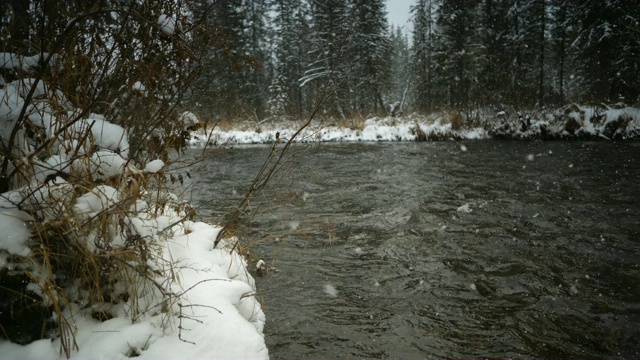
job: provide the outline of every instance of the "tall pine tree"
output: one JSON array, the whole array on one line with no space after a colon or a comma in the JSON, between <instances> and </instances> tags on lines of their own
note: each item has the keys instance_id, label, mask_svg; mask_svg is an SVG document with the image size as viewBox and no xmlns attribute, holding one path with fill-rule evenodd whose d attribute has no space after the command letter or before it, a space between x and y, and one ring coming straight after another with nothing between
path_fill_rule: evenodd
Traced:
<instances>
[{"instance_id":1,"label":"tall pine tree","mask_svg":"<svg viewBox=\"0 0 640 360\"><path fill-rule=\"evenodd\" d=\"M348 82L350 86L351 109L361 114L378 113L384 111L385 107L383 97L383 91L387 89L390 78L390 56L391 46L389 37L384 0L350 0L350 12L352 21L347 43L345 59L350 68Z\"/></svg>"},{"instance_id":2,"label":"tall pine tree","mask_svg":"<svg viewBox=\"0 0 640 360\"><path fill-rule=\"evenodd\" d=\"M476 13L477 5L476 1L466 0L444 0L440 7L437 23L440 31L435 54L438 62L438 84L441 88L446 89L446 105L452 108L460 109L469 106L472 87L479 71L478 64L475 60L480 52L476 28Z\"/></svg>"},{"instance_id":3,"label":"tall pine tree","mask_svg":"<svg viewBox=\"0 0 640 360\"><path fill-rule=\"evenodd\" d=\"M413 90L413 102L416 109L421 112L428 112L432 110L434 101L433 97L435 62L433 54L436 29L434 16L437 5L436 0L418 0L416 4L411 9L413 25L412 67L411 71L414 82L412 86Z\"/></svg>"},{"instance_id":4,"label":"tall pine tree","mask_svg":"<svg viewBox=\"0 0 640 360\"><path fill-rule=\"evenodd\" d=\"M324 108L326 114L346 119L350 96L347 81L350 75L348 65L345 60L347 55L345 51L350 32L348 4L342 0L310 0L312 20L309 55L310 61L304 76L300 79L301 86L305 86L312 95L315 102L321 101L328 95Z\"/></svg>"},{"instance_id":5,"label":"tall pine tree","mask_svg":"<svg viewBox=\"0 0 640 360\"><path fill-rule=\"evenodd\" d=\"M572 44L580 49L577 55L581 70L580 74L587 97L593 100L603 100L616 101L620 96L633 102L637 100L639 94L640 76L639 62L640 48L637 29L640 18L640 3L633 1L614 0L605 2L590 0L585 0L575 8L576 13L572 17L579 32L577 37Z\"/></svg>"},{"instance_id":6,"label":"tall pine tree","mask_svg":"<svg viewBox=\"0 0 640 360\"><path fill-rule=\"evenodd\" d=\"M287 114L302 117L305 110L311 107L303 90L299 85L298 80L303 76L305 67L307 63L308 41L309 36L308 9L305 3L295 0L275 0L273 9L274 13L272 38L274 45L272 61L273 61L273 75L269 91L270 93L269 106L271 115L282 115Z\"/></svg>"},{"instance_id":7,"label":"tall pine tree","mask_svg":"<svg viewBox=\"0 0 640 360\"><path fill-rule=\"evenodd\" d=\"M402 29L398 26L392 30L391 39L392 52L391 61L391 77L389 95L389 102L393 103L397 103L394 107L394 112L402 111L407 98L411 77L411 56L408 38Z\"/></svg>"}]
</instances>

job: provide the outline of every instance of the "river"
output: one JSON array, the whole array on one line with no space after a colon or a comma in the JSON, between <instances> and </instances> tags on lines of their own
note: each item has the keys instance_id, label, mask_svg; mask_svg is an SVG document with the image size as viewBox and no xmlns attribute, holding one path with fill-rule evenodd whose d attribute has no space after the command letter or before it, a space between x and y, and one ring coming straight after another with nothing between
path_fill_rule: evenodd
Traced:
<instances>
[{"instance_id":1,"label":"river","mask_svg":"<svg viewBox=\"0 0 640 360\"><path fill-rule=\"evenodd\" d=\"M273 267L265 277L257 277L258 294L267 317L265 336L272 359L336 358L393 359L486 357L515 358L640 358L640 142L526 142L480 141L476 142L379 143L323 144L292 147L286 175L265 198L256 199L242 233L244 249ZM211 151L207 160L193 167L192 201L205 219L217 219L239 201L270 149L264 145Z\"/></svg>"}]
</instances>

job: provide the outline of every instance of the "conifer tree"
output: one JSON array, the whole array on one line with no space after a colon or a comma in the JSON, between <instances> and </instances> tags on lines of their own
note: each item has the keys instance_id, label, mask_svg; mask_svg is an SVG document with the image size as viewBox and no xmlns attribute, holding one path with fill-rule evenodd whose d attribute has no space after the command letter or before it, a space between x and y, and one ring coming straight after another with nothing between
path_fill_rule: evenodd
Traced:
<instances>
[{"instance_id":1,"label":"conifer tree","mask_svg":"<svg viewBox=\"0 0 640 360\"><path fill-rule=\"evenodd\" d=\"M205 14L204 25L196 40L201 44L202 54L200 65L201 72L195 84L192 102L201 105L197 109L217 117L246 118L262 117L265 116L268 81L266 74L267 57L265 49L266 33L265 17L268 9L266 2L255 0L226 0L211 4L207 2L193 2L191 5L196 17L206 9L212 9Z\"/></svg>"},{"instance_id":2,"label":"conifer tree","mask_svg":"<svg viewBox=\"0 0 640 360\"><path fill-rule=\"evenodd\" d=\"M544 91L540 91L541 86L544 82L544 65L545 31L544 19L546 15L544 0L533 1L515 0L507 15L507 20L511 27L509 34L507 51L511 57L510 73L512 74L510 91L512 95L511 103L517 107L530 106L541 103L540 98Z\"/></svg>"},{"instance_id":3,"label":"conifer tree","mask_svg":"<svg viewBox=\"0 0 640 360\"><path fill-rule=\"evenodd\" d=\"M479 70L475 58L480 52L480 46L478 42L476 27L476 2L465 0L447 0L442 2L439 11L437 22L440 31L437 43L435 56L438 62L438 83L441 88L446 89L446 102L449 107L456 108L463 108L469 105L472 87Z\"/></svg>"},{"instance_id":4,"label":"conifer tree","mask_svg":"<svg viewBox=\"0 0 640 360\"><path fill-rule=\"evenodd\" d=\"M437 5L436 0L418 0L415 5L411 7L412 18L413 22L413 44L411 53L412 59L412 66L411 70L414 81L413 88L413 102L416 109L421 112L427 112L432 110L434 99L434 71L435 63L433 55L434 44L436 29L434 16Z\"/></svg>"},{"instance_id":5,"label":"conifer tree","mask_svg":"<svg viewBox=\"0 0 640 360\"><path fill-rule=\"evenodd\" d=\"M509 87L510 79L509 68L511 64L511 59L507 48L508 44L507 42L510 27L506 20L510 5L507 1L499 0L485 0L482 5L479 15L480 22L479 27L479 35L482 46L481 52L478 57L479 65L478 85L475 95L476 101L484 105L499 105L509 98Z\"/></svg>"},{"instance_id":6,"label":"conifer tree","mask_svg":"<svg viewBox=\"0 0 640 360\"><path fill-rule=\"evenodd\" d=\"M574 11L574 2L570 1L561 1L550 5L551 20L549 25L551 37L549 42L551 63L550 67L551 77L551 102L555 105L563 105L567 99L576 95L572 88L571 76L574 72L576 55L575 49L570 46L572 42L577 36L577 28L575 23L571 20L570 16Z\"/></svg>"},{"instance_id":7,"label":"conifer tree","mask_svg":"<svg viewBox=\"0 0 640 360\"><path fill-rule=\"evenodd\" d=\"M385 109L383 94L390 80L390 56L391 46L389 37L384 0L350 0L350 11L352 22L346 50L351 77L349 81L352 95L351 109L358 113L379 113Z\"/></svg>"},{"instance_id":8,"label":"conifer tree","mask_svg":"<svg viewBox=\"0 0 640 360\"><path fill-rule=\"evenodd\" d=\"M399 26L393 29L391 33L391 44L392 48L391 67L391 77L389 95L389 100L394 105L394 112L402 111L406 101L408 89L411 77L411 65L410 50L407 36Z\"/></svg>"},{"instance_id":9,"label":"conifer tree","mask_svg":"<svg viewBox=\"0 0 640 360\"><path fill-rule=\"evenodd\" d=\"M575 7L575 13L570 16L578 30L578 34L572 45L580 49L577 55L580 66L580 77L589 98L593 100L604 100L615 101L620 97L627 99L632 102L636 101L639 93L640 78L640 68L638 58L640 54L640 45L638 41L638 22L640 18L640 3L633 1L625 1L617 0L604 2L591 0L586 0Z\"/></svg>"},{"instance_id":10,"label":"conifer tree","mask_svg":"<svg viewBox=\"0 0 640 360\"><path fill-rule=\"evenodd\" d=\"M325 103L325 113L346 119L349 102L349 90L347 84L347 79L350 75L345 53L348 37L352 30L349 24L349 6L344 0L311 0L310 4L312 24L311 29L309 56L310 61L304 75L300 80L301 86L306 87L315 101L320 101L322 96L330 93L329 101Z\"/></svg>"},{"instance_id":11,"label":"conifer tree","mask_svg":"<svg viewBox=\"0 0 640 360\"><path fill-rule=\"evenodd\" d=\"M270 97L269 102L270 114L279 115L287 114L302 117L304 111L310 108L307 97L297 81L303 76L303 70L307 62L307 44L309 35L308 10L305 3L298 0L274 0L273 9L275 15L273 21L272 37L274 46L273 57L273 75L270 87Z\"/></svg>"}]
</instances>

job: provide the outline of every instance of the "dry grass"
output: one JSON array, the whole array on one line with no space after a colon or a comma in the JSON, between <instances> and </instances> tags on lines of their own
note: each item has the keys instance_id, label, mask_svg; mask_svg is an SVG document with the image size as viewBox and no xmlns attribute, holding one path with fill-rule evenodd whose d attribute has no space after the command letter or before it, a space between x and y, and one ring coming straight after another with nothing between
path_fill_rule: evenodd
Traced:
<instances>
[{"instance_id":1,"label":"dry grass","mask_svg":"<svg viewBox=\"0 0 640 360\"><path fill-rule=\"evenodd\" d=\"M343 119L339 121L338 120L337 126L338 126L342 128L348 128L352 130L357 130L362 131L364 128L367 117L362 115L363 114L355 114L349 119Z\"/></svg>"},{"instance_id":2,"label":"dry grass","mask_svg":"<svg viewBox=\"0 0 640 360\"><path fill-rule=\"evenodd\" d=\"M133 213L129 211L135 200L143 198L150 203L158 204L152 209L159 215L172 204L162 203L162 191L147 191L139 186L122 193L124 197L99 213L89 216L78 216L74 211L73 205L82 192L75 192L64 202L55 207L40 209L41 216L53 219L66 219L62 221L47 221L34 223L32 254L24 260L24 271L38 287L44 306L52 310L56 321L62 349L67 357L77 348L71 308L88 312L97 320L104 321L112 318L118 314L112 312L118 305L127 312L127 316L135 322L138 317L149 310L149 305L155 303L158 309L169 309L164 303L172 297L164 291L163 285L157 283L157 277L172 279L167 273L173 273L172 264L162 259L158 238L139 235L132 223ZM125 176L109 180L112 184L121 188L128 183ZM145 183L139 174L140 183Z\"/></svg>"},{"instance_id":3,"label":"dry grass","mask_svg":"<svg viewBox=\"0 0 640 360\"><path fill-rule=\"evenodd\" d=\"M466 124L466 118L461 112L457 111L451 111L446 114L448 122L450 122L452 130L457 131L463 129Z\"/></svg>"},{"instance_id":4,"label":"dry grass","mask_svg":"<svg viewBox=\"0 0 640 360\"><path fill-rule=\"evenodd\" d=\"M414 132L416 136L416 141L425 141L427 140L427 136L425 133L421 128L417 120L414 123Z\"/></svg>"}]
</instances>

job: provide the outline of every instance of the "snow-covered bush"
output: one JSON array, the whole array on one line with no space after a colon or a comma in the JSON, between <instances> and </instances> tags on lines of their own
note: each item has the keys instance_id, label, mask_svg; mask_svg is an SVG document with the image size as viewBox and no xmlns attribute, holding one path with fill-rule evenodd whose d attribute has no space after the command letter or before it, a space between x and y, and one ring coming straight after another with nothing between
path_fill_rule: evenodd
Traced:
<instances>
[{"instance_id":1,"label":"snow-covered bush","mask_svg":"<svg viewBox=\"0 0 640 360\"><path fill-rule=\"evenodd\" d=\"M570 104L556 110L542 111L518 111L514 110L503 112L503 116L498 116L492 121L487 122L485 127L490 135L495 138L544 139L591 139L636 138L640 133L640 109L624 106L610 106L605 104L589 105Z\"/></svg>"},{"instance_id":2,"label":"snow-covered bush","mask_svg":"<svg viewBox=\"0 0 640 360\"><path fill-rule=\"evenodd\" d=\"M4 284L14 284L16 288L0 290L0 295L17 294L0 298L0 336L22 344L48 336L60 339L62 350L68 357L76 346L73 318L78 311L103 321L122 314L132 321L154 313L171 315L179 309L177 303L185 292L179 285L178 272L165 243L185 229L183 223L193 217L193 211L172 194L163 176L171 153L183 145L184 131L197 127L198 117L188 112L179 117L176 109L191 80L196 53L183 26L187 24L189 13L182 2L135 2L103 1L86 8L84 2L58 3L31 0L29 12L10 14L18 18L14 36L0 55L0 227L4 232L0 239L0 281ZM33 324L28 330L24 323Z\"/></svg>"}]
</instances>

